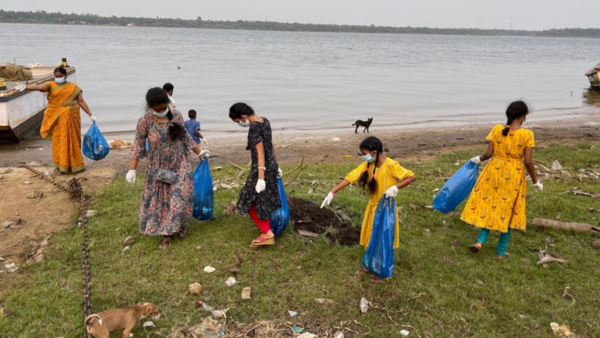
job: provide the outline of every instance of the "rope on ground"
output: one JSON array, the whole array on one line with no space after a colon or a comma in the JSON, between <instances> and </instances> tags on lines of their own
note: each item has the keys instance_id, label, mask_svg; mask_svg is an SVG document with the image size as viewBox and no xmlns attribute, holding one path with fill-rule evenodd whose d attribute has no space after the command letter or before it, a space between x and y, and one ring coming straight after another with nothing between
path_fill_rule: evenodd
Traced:
<instances>
[{"instance_id":1,"label":"rope on ground","mask_svg":"<svg viewBox=\"0 0 600 338\"><path fill-rule=\"evenodd\" d=\"M83 291L84 295L83 304L83 309L84 319L92 313L91 294L91 273L89 261L88 233L87 218L87 201L80 182L77 178L71 179L66 187L58 182L51 176L43 173L29 166L25 165L21 167L31 172L36 177L38 177L48 182L63 191L68 193L73 198L77 198L81 201L79 205L80 209L79 225L82 227L82 234L83 240L82 249L83 265L82 263ZM88 338L89 336L84 326L84 338Z\"/></svg>"}]
</instances>

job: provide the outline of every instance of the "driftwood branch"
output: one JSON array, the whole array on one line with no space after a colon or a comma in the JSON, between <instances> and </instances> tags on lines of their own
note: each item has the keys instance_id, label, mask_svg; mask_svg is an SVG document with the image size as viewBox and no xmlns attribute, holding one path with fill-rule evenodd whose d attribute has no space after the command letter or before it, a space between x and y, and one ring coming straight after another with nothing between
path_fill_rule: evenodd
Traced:
<instances>
[{"instance_id":1,"label":"driftwood branch","mask_svg":"<svg viewBox=\"0 0 600 338\"><path fill-rule=\"evenodd\" d=\"M576 191L571 191L572 194L576 196L585 196L590 197L596 199L600 199L600 194L595 193L591 193L580 191L574 190Z\"/></svg>"},{"instance_id":2,"label":"driftwood branch","mask_svg":"<svg viewBox=\"0 0 600 338\"><path fill-rule=\"evenodd\" d=\"M531 218L531 224L538 226L556 229L559 230L571 230L579 232L589 232L593 233L600 234L600 228L595 227L589 224L584 223L570 222L563 222L552 220L536 218Z\"/></svg>"},{"instance_id":3,"label":"driftwood branch","mask_svg":"<svg viewBox=\"0 0 600 338\"><path fill-rule=\"evenodd\" d=\"M304 157L302 157L300 165L297 167L288 172L284 173L287 175L288 175L302 168L304 160Z\"/></svg>"},{"instance_id":4,"label":"driftwood branch","mask_svg":"<svg viewBox=\"0 0 600 338\"><path fill-rule=\"evenodd\" d=\"M238 169L239 170L243 170L241 171L245 170L245 169L233 163L230 163L230 165Z\"/></svg>"},{"instance_id":5,"label":"driftwood branch","mask_svg":"<svg viewBox=\"0 0 600 338\"><path fill-rule=\"evenodd\" d=\"M308 168L308 164L305 166L303 166L304 158L303 156L300 165L294 169L287 173L287 175L296 171L299 170L299 171L295 177L289 181L288 181L286 185L290 185L297 181L302 172L307 168Z\"/></svg>"}]
</instances>

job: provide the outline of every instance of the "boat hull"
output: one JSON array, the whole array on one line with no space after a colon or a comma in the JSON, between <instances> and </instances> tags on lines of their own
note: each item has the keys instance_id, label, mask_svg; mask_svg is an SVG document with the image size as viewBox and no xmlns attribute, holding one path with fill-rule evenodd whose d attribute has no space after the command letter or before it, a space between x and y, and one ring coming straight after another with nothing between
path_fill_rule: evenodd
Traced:
<instances>
[{"instance_id":1,"label":"boat hull","mask_svg":"<svg viewBox=\"0 0 600 338\"><path fill-rule=\"evenodd\" d=\"M597 66L591 69L585 74L588 79L592 88L600 88L600 64L597 65Z\"/></svg>"},{"instance_id":2,"label":"boat hull","mask_svg":"<svg viewBox=\"0 0 600 338\"><path fill-rule=\"evenodd\" d=\"M17 97L11 97L11 100L4 101L0 101L0 144L17 143L25 137L34 133L36 129L39 130L43 116L47 103L46 94L39 92L29 92Z\"/></svg>"},{"instance_id":3,"label":"boat hull","mask_svg":"<svg viewBox=\"0 0 600 338\"><path fill-rule=\"evenodd\" d=\"M596 72L596 74L592 75L588 75L588 79L590 83L591 86L595 88L600 88L600 72Z\"/></svg>"}]
</instances>

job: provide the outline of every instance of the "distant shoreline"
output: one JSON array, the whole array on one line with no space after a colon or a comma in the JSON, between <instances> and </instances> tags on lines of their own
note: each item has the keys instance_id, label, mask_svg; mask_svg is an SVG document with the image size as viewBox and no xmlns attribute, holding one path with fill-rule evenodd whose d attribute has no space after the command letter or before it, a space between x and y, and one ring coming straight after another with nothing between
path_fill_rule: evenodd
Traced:
<instances>
[{"instance_id":1,"label":"distant shoreline","mask_svg":"<svg viewBox=\"0 0 600 338\"><path fill-rule=\"evenodd\" d=\"M184 28L207 29L240 30L293 32L359 33L372 34L436 35L479 36L510 36L543 37L600 38L600 28L570 28L543 30L482 29L474 28L452 28L406 27L363 25L347 25L275 22L269 21L245 21L241 20L231 21L204 20L200 17L193 19L159 18L102 16L89 14L76 14L56 13L41 11L34 12L16 11L5 11L0 8L0 23L15 24L42 24L86 26L165 28Z\"/></svg>"},{"instance_id":2,"label":"distant shoreline","mask_svg":"<svg viewBox=\"0 0 600 338\"><path fill-rule=\"evenodd\" d=\"M499 35L471 34L424 33L402 33L380 32L362 32L340 31L321 31L299 30L281 30L259 29L247 29L225 28L197 27L162 26L144 26L142 25L129 27L121 25L87 24L73 24L65 23L43 22L6 22L0 21L0 24L29 25L42 25L65 26L113 27L116 28L132 28L130 29L141 28L170 29L188 29L211 30L251 31L268 32L279 32L284 33L288 32L293 33L325 33L348 34L374 34L397 35L414 35L437 36L462 36L485 37L506 37L539 38L552 38L575 39L600 39L600 36L572 36L550 35L512 35L508 34L504 35L500 34Z\"/></svg>"}]
</instances>

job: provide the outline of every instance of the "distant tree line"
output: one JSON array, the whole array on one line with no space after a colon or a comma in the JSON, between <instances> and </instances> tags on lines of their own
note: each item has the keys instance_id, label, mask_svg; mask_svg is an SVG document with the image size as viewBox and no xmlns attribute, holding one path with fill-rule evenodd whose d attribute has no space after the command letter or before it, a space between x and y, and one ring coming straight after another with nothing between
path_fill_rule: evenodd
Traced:
<instances>
[{"instance_id":1,"label":"distant tree line","mask_svg":"<svg viewBox=\"0 0 600 338\"><path fill-rule=\"evenodd\" d=\"M282 31L327 32L374 33L413 34L446 35L474 35L497 36L544 36L567 37L591 37L600 38L600 29L589 28L585 29L578 28L570 29L555 29L543 31L510 30L504 29L482 29L466 28L462 29L444 28L405 27L350 25L316 24L288 23L264 21L224 21L204 20L200 17L194 20L190 20L174 18L165 18L121 17L113 16L107 17L91 14L81 14L39 11L32 12L20 11L5 11L0 9L0 22L9 23L36 23L59 24L86 25L129 26L220 29L251 30Z\"/></svg>"}]
</instances>

